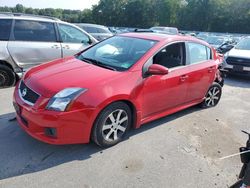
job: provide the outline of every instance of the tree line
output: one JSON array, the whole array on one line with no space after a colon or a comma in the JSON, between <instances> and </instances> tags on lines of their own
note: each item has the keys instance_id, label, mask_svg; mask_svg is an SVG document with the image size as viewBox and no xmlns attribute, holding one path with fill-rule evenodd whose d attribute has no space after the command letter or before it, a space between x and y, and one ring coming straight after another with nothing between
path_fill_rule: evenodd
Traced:
<instances>
[{"instance_id":1,"label":"tree line","mask_svg":"<svg viewBox=\"0 0 250 188\"><path fill-rule=\"evenodd\" d=\"M93 23L111 26L124 27L147 28L154 26L172 26L184 30L202 31L223 32L250 33L250 0L100 0L98 4L91 7L91 9L77 10L56 9L50 8L43 9L29 8L19 4L14 7L0 7L0 12L10 12L43 15L56 17L62 20L73 23ZM79 1L79 7L85 2L83 1Z\"/></svg>"}]
</instances>

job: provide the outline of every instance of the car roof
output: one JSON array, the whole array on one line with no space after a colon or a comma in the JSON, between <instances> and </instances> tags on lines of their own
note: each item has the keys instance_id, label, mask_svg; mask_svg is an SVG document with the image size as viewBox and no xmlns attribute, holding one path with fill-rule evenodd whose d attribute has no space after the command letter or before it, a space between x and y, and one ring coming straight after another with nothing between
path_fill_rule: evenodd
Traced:
<instances>
[{"instance_id":1,"label":"car roof","mask_svg":"<svg viewBox=\"0 0 250 188\"><path fill-rule=\"evenodd\" d=\"M60 19L48 16L36 15L26 14L18 13L4 12L0 12L0 19L11 19L22 20L26 20L43 21L48 21L50 22L61 21Z\"/></svg>"},{"instance_id":2,"label":"car roof","mask_svg":"<svg viewBox=\"0 0 250 188\"><path fill-rule=\"evenodd\" d=\"M143 32L138 33L134 32L136 33L125 33L117 35L119 36L124 36L138 38L149 40L153 40L162 42L181 41L186 41L197 42L205 45L207 46L211 46L208 43L204 41L191 36L176 35L172 35L157 33L153 33L147 32L143 33Z\"/></svg>"}]
</instances>

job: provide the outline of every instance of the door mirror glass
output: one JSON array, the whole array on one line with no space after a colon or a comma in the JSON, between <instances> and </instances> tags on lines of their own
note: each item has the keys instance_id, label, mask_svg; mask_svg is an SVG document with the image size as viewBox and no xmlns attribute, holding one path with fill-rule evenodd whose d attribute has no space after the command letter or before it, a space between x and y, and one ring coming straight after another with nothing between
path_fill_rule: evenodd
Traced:
<instances>
[{"instance_id":1,"label":"door mirror glass","mask_svg":"<svg viewBox=\"0 0 250 188\"><path fill-rule=\"evenodd\" d=\"M149 66L147 73L149 75L165 75L169 73L169 69L161 65L155 64L153 64Z\"/></svg>"}]
</instances>

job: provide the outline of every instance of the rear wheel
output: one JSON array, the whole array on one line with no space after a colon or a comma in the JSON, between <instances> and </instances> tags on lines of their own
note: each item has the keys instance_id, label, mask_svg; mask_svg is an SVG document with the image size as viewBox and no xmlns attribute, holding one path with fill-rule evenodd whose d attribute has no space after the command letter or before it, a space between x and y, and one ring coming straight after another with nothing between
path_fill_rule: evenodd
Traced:
<instances>
[{"instance_id":1,"label":"rear wheel","mask_svg":"<svg viewBox=\"0 0 250 188\"><path fill-rule=\"evenodd\" d=\"M102 147L109 147L114 145L118 143L122 140L129 129L131 125L132 119L132 114L130 109L128 105L122 102L117 102L112 104L107 107L100 113L95 122L92 133L92 138L95 143Z\"/></svg>"},{"instance_id":2,"label":"rear wheel","mask_svg":"<svg viewBox=\"0 0 250 188\"><path fill-rule=\"evenodd\" d=\"M220 84L219 84L215 82L210 86L210 87L206 95L204 100L201 104L201 107L206 108L213 107L217 105L220 100L222 92L222 88L221 88Z\"/></svg>"},{"instance_id":3,"label":"rear wheel","mask_svg":"<svg viewBox=\"0 0 250 188\"><path fill-rule=\"evenodd\" d=\"M8 67L4 65L0 65L0 87L6 87L13 86L15 83L15 73Z\"/></svg>"}]
</instances>

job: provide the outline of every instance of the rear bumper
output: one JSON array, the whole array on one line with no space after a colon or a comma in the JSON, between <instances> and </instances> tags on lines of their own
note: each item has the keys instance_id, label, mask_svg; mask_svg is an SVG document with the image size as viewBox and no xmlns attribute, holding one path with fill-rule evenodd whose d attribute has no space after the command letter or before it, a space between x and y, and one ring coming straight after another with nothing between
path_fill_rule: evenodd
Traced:
<instances>
[{"instance_id":1,"label":"rear bumper","mask_svg":"<svg viewBox=\"0 0 250 188\"><path fill-rule=\"evenodd\" d=\"M24 131L34 138L41 141L46 143L59 145L64 144L89 143L90 138L91 130L94 119L93 116L96 109L81 109L76 111L64 112L58 112L45 110L41 110L33 109L33 107L28 105L21 100L18 94L17 90L15 90L14 95L13 103L17 105L20 110L16 110L17 117L17 121ZM48 129L52 129L55 130L55 135L48 135Z\"/></svg>"}]
</instances>

